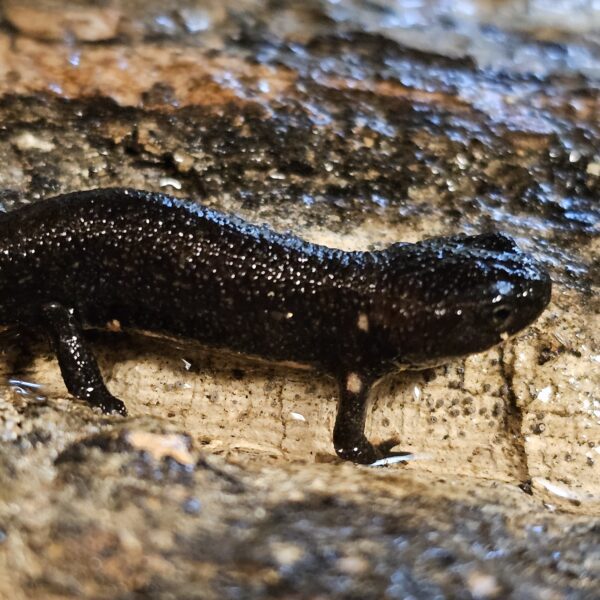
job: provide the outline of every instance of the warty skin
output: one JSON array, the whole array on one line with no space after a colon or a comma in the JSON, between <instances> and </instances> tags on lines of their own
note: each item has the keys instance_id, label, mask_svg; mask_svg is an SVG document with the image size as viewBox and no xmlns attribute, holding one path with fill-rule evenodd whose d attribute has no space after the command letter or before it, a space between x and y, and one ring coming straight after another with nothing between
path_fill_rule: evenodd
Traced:
<instances>
[{"instance_id":1,"label":"warty skin","mask_svg":"<svg viewBox=\"0 0 600 600\"><path fill-rule=\"evenodd\" d=\"M415 244L398 243L378 252L348 252L317 245L176 198L137 190L114 188L77 192L48 199L1 216L0 225L0 323L10 326L41 328L50 336L69 392L106 412L126 413L125 405L108 391L83 333L84 327L104 327L117 321L121 327L192 339L202 343L269 360L302 362L334 377L339 385L339 403L333 439L339 457L366 464L401 453L390 452L392 441L374 447L363 434L368 394L376 381L395 369L426 367L487 349L532 323L550 301L551 283L546 271L502 233L429 239Z\"/></svg>"}]
</instances>

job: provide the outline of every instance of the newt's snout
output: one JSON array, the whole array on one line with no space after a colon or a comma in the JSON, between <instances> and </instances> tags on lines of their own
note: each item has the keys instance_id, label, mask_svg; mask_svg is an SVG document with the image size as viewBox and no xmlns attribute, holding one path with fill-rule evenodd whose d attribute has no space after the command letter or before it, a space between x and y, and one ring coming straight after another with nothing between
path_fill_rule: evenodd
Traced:
<instances>
[{"instance_id":1,"label":"newt's snout","mask_svg":"<svg viewBox=\"0 0 600 600\"><path fill-rule=\"evenodd\" d=\"M498 286L498 300L491 312L491 318L500 334L512 335L523 329L535 320L543 311L550 301L552 285L550 277L546 269L532 259L523 257L523 263L518 276L509 281L499 281Z\"/></svg>"},{"instance_id":2,"label":"newt's snout","mask_svg":"<svg viewBox=\"0 0 600 600\"><path fill-rule=\"evenodd\" d=\"M471 324L478 327L481 340L487 339L489 345L513 335L530 325L543 311L549 303L551 295L551 279L546 269L531 256L521 250L511 238L502 234L467 237L464 241L466 249L464 253L478 264L481 283L476 287L474 296L479 295L481 302L475 313L475 317Z\"/></svg>"},{"instance_id":3,"label":"newt's snout","mask_svg":"<svg viewBox=\"0 0 600 600\"><path fill-rule=\"evenodd\" d=\"M425 240L417 244L397 245L388 250L389 259L386 280L389 287L374 300L376 321L381 324L391 349L396 351L395 360L397 364L419 368L469 354L486 350L530 325L542 312L550 300L551 280L545 268L518 247L510 237L502 234L484 234L476 236L458 236ZM417 322L419 335L415 334Z\"/></svg>"}]
</instances>

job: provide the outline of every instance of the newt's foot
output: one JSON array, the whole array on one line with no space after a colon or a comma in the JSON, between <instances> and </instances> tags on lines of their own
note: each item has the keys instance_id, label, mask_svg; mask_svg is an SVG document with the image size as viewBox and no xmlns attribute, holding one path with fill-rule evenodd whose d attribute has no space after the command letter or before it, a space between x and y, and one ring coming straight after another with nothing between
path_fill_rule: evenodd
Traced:
<instances>
[{"instance_id":1,"label":"newt's foot","mask_svg":"<svg viewBox=\"0 0 600 600\"><path fill-rule=\"evenodd\" d=\"M94 399L89 399L88 401L92 406L100 408L104 414L118 414L122 416L127 416L128 413L125 404L119 399L111 395L103 395L101 399L98 400Z\"/></svg>"},{"instance_id":2,"label":"newt's foot","mask_svg":"<svg viewBox=\"0 0 600 600\"><path fill-rule=\"evenodd\" d=\"M412 454L409 452L393 452L390 450L400 442L394 438L385 441L377 445L373 445L364 437L355 442L351 447L340 448L336 448L337 455L344 460L348 460L360 464L370 465L376 462L383 465L387 459L390 459L390 464L394 462L401 462L401 457L405 457Z\"/></svg>"},{"instance_id":3,"label":"newt's foot","mask_svg":"<svg viewBox=\"0 0 600 600\"><path fill-rule=\"evenodd\" d=\"M338 456L344 460L348 460L360 464L370 464L384 457L384 454L376 447L367 440L365 436L342 447L336 447L335 449Z\"/></svg>"}]
</instances>

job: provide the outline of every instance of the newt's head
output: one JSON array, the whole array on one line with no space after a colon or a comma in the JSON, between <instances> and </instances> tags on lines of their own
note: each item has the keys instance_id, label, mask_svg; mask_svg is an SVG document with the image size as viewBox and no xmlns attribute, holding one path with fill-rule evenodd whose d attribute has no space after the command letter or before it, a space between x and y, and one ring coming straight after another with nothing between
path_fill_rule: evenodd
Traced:
<instances>
[{"instance_id":1,"label":"newt's head","mask_svg":"<svg viewBox=\"0 0 600 600\"><path fill-rule=\"evenodd\" d=\"M546 270L516 246L513 240L502 234L475 235L428 239L416 244L398 244L386 250L387 274L382 280L379 298L373 300L372 318L396 354L397 362L407 367L418 368L442 362L447 359L483 351L517 333L535 320L549 303L551 291L551 280Z\"/></svg>"}]
</instances>

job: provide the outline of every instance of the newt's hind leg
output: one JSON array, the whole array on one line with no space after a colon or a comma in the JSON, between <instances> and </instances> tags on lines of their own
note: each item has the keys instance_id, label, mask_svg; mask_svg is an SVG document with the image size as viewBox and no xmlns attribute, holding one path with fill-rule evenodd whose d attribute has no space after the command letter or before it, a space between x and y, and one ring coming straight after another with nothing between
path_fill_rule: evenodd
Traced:
<instances>
[{"instance_id":1,"label":"newt's hind leg","mask_svg":"<svg viewBox=\"0 0 600 600\"><path fill-rule=\"evenodd\" d=\"M350 373L339 379L339 388L340 394L337 415L333 435L334 446L337 454L340 458L362 464L371 464L381 459L409 455L405 452L390 452L391 448L397 444L397 440L389 440L377 446L368 441L364 433L368 397L373 381L369 378L359 373Z\"/></svg>"},{"instance_id":2,"label":"newt's hind leg","mask_svg":"<svg viewBox=\"0 0 600 600\"><path fill-rule=\"evenodd\" d=\"M112 395L106 388L95 358L85 342L81 325L74 313L74 309L69 309L58 303L50 303L42 306L42 322L45 329L49 334L53 348L57 356L62 375L68 391L76 397L98 407L105 413L118 413L124 416L128 413L123 402Z\"/></svg>"}]
</instances>

